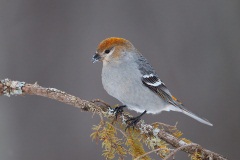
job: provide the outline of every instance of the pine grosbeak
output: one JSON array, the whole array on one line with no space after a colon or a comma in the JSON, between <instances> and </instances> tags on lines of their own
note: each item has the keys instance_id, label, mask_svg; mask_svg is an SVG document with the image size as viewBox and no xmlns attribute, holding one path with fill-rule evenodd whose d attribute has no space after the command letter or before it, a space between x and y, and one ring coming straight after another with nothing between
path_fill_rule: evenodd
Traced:
<instances>
[{"instance_id":1,"label":"pine grosbeak","mask_svg":"<svg viewBox=\"0 0 240 160\"><path fill-rule=\"evenodd\" d=\"M127 108L143 113L139 116L131 119L131 125L135 125L140 119L143 114L148 113L156 114L162 111L174 111L181 112L193 118L202 123L212 126L212 124L208 121L199 117L188 110L183 106L183 104L174 97L167 88L165 84L161 81L153 68L137 49L127 40L122 38L112 37L104 40L100 43L95 54L92 59L93 62L99 61L103 61L102 76L102 83L104 88L109 94L117 99L123 103Z\"/></svg>"}]
</instances>

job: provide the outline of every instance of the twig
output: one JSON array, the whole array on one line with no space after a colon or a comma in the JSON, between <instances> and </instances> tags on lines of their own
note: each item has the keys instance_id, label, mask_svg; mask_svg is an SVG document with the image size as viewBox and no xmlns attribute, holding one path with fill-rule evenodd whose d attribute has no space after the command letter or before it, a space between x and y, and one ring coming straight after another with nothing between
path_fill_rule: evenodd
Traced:
<instances>
[{"instance_id":1,"label":"twig","mask_svg":"<svg viewBox=\"0 0 240 160\"><path fill-rule=\"evenodd\" d=\"M106 122L117 130L122 133L125 138L127 138L127 135L120 129L111 124L112 123Z\"/></svg>"},{"instance_id":2,"label":"twig","mask_svg":"<svg viewBox=\"0 0 240 160\"><path fill-rule=\"evenodd\" d=\"M163 123L159 122L155 122L151 124L153 125L158 124L158 125L170 128L176 128L178 123L176 121L176 124L174 126Z\"/></svg>"},{"instance_id":3,"label":"twig","mask_svg":"<svg viewBox=\"0 0 240 160\"><path fill-rule=\"evenodd\" d=\"M163 159L164 160L166 160L170 158L179 151L183 149L185 149L189 147L193 147L193 146L197 147L200 145L193 143L189 144L188 144L175 149L176 150L174 150Z\"/></svg>"},{"instance_id":4,"label":"twig","mask_svg":"<svg viewBox=\"0 0 240 160\"><path fill-rule=\"evenodd\" d=\"M109 104L100 99L94 99L90 101L90 102L94 103L99 102L103 104L108 107L111 107Z\"/></svg>"},{"instance_id":5,"label":"twig","mask_svg":"<svg viewBox=\"0 0 240 160\"><path fill-rule=\"evenodd\" d=\"M134 160L138 160L154 152L156 152L162 150L170 150L172 149L162 148L157 148L157 149L150 151L134 159Z\"/></svg>"},{"instance_id":6,"label":"twig","mask_svg":"<svg viewBox=\"0 0 240 160\"><path fill-rule=\"evenodd\" d=\"M15 95L25 95L25 94L41 96L53 99L73 106L78 108L82 110L82 111L86 111L98 114L108 118L110 117L114 117L113 113L111 112L109 107L105 106L98 105L86 100L81 99L75 96L68 94L67 93L54 88L45 88L38 85L37 83L33 84L28 84L24 82L14 81L8 79L0 80L0 95L4 95L8 96ZM176 148L181 148L181 150L189 154L195 154L196 149L201 151L203 159L209 159L210 156L214 160L226 160L228 159L219 154L208 150L201 147L200 145L196 144L196 147L186 147L187 143L180 139L167 132L162 129L155 129L152 125L146 124L142 121L137 123L135 128L140 130L142 135L143 133L147 138L150 135L156 136ZM127 118L128 120L129 114L123 113L123 115L118 118L118 122L124 123Z\"/></svg>"}]
</instances>

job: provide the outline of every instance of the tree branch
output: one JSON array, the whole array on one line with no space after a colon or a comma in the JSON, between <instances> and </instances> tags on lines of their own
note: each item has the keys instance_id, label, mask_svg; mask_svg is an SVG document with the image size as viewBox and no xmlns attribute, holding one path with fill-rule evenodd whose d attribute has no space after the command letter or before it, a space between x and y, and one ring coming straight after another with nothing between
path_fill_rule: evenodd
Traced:
<instances>
[{"instance_id":1,"label":"tree branch","mask_svg":"<svg viewBox=\"0 0 240 160\"><path fill-rule=\"evenodd\" d=\"M34 95L41 96L53 99L73 106L85 111L99 114L101 116L103 115L104 117L111 118L115 116L112 111L108 104L103 101L98 99L91 101L84 100L72 95L54 88L45 88L38 85L37 83L33 84L28 84L24 82L12 81L8 79L5 79L0 81L0 95L5 95L9 97L12 95ZM193 154L197 151L201 153L204 160L226 160L228 159L219 154L206 149L195 143L190 144L176 137L162 129L155 128L154 126L149 124L145 124L144 121L140 121L135 128L140 130L142 135L143 134L147 136L152 135L159 138L163 140L175 148L175 151L170 153L169 156L170 157L178 151L181 150L189 154ZM127 119L132 116L124 112L123 115L118 117L118 121L125 124ZM100 103L104 105L99 105L94 102Z\"/></svg>"}]
</instances>

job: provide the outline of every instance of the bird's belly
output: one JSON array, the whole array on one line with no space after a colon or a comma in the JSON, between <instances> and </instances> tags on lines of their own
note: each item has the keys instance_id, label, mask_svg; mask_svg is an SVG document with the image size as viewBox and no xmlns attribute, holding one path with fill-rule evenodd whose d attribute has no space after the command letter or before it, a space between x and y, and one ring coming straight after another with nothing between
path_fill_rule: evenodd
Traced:
<instances>
[{"instance_id":1,"label":"bird's belly","mask_svg":"<svg viewBox=\"0 0 240 160\"><path fill-rule=\"evenodd\" d=\"M124 73L120 74L110 74L116 76L111 76L106 73L102 72L102 80L104 88L108 93L109 94L114 97L120 101L130 109L138 112L142 112L146 110L147 110L147 113L153 113L153 114L161 112L162 110L166 110L167 105L165 101L161 99L158 95L153 92L148 88L142 84L141 77L137 75L124 75Z\"/></svg>"}]
</instances>

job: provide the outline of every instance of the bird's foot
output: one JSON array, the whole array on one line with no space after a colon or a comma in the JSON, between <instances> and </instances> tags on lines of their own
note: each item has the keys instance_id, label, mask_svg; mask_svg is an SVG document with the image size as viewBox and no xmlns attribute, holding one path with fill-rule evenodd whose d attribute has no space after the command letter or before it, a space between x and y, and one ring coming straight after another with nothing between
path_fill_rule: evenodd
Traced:
<instances>
[{"instance_id":1,"label":"bird's foot","mask_svg":"<svg viewBox=\"0 0 240 160\"><path fill-rule=\"evenodd\" d=\"M114 109L113 111L115 114L117 120L118 115L121 114L122 114L123 110L124 107L125 109L126 105L122 105L120 106L119 106L115 108Z\"/></svg>"},{"instance_id":2,"label":"bird's foot","mask_svg":"<svg viewBox=\"0 0 240 160\"><path fill-rule=\"evenodd\" d=\"M126 122L128 124L126 128L125 127L125 132L128 128L132 127L134 130L134 128L136 125L141 119L141 117L148 111L145 110L142 114L136 117L129 118Z\"/></svg>"}]
</instances>

